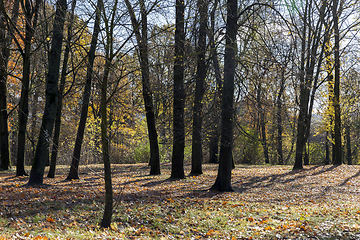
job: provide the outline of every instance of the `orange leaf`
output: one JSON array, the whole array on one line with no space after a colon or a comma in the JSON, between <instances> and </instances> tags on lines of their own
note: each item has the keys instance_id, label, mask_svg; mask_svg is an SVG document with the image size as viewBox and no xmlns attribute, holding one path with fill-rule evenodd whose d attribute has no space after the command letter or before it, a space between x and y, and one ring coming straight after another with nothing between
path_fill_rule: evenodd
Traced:
<instances>
[{"instance_id":1,"label":"orange leaf","mask_svg":"<svg viewBox=\"0 0 360 240\"><path fill-rule=\"evenodd\" d=\"M274 228L270 226L268 226L263 229L265 230L273 230Z\"/></svg>"},{"instance_id":2,"label":"orange leaf","mask_svg":"<svg viewBox=\"0 0 360 240\"><path fill-rule=\"evenodd\" d=\"M52 218L50 217L49 217L45 220L48 222L52 222L51 223L56 221Z\"/></svg>"}]
</instances>

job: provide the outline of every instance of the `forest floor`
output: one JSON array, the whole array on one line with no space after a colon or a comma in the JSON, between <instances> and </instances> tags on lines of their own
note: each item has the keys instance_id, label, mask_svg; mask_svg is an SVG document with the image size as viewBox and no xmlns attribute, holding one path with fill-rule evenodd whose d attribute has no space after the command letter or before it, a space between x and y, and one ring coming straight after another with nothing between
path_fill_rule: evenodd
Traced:
<instances>
[{"instance_id":1,"label":"forest floor","mask_svg":"<svg viewBox=\"0 0 360 240\"><path fill-rule=\"evenodd\" d=\"M162 175L149 177L147 164L123 165L113 164L112 168L113 172L114 206L113 222L110 229L99 229L98 225L102 217L104 194L104 186L102 165L83 166L80 171L80 180L72 181L64 181L68 170L68 166L58 166L57 177L53 179L44 178L46 185L40 188L23 187L27 183L28 177L15 177L15 169L0 172L0 239L212 239L216 238L223 239L360 239L360 166L307 166L301 171L292 171L290 166L249 166L239 165L233 170L232 181L234 192L224 193L209 191L217 176L217 165L203 165L204 174L175 181L169 181L170 164L162 164ZM189 173L189 165L184 168Z\"/></svg>"}]
</instances>

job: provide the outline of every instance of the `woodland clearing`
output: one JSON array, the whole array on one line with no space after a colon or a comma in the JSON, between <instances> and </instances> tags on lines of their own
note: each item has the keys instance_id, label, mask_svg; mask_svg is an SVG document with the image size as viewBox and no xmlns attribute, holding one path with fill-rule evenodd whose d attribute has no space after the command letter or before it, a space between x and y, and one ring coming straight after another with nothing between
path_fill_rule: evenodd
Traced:
<instances>
[{"instance_id":1,"label":"woodland clearing","mask_svg":"<svg viewBox=\"0 0 360 240\"><path fill-rule=\"evenodd\" d=\"M203 164L204 174L175 181L169 180L171 164L165 163L161 167L162 175L149 177L147 164L112 164L112 170L114 197L114 207L113 222L110 229L100 229L98 226L102 216L104 196L103 165L82 166L80 170L80 180L64 181L69 166L58 166L56 178L52 179L45 178L45 186L36 188L23 186L27 183L28 177L15 177L15 169L0 172L0 239L215 239L360 239L360 166L306 166L302 171L292 171L290 166L250 165L237 165L232 174L232 184L234 192L221 193L209 190L217 176L217 165ZM185 169L187 174L191 166L187 165Z\"/></svg>"}]
</instances>

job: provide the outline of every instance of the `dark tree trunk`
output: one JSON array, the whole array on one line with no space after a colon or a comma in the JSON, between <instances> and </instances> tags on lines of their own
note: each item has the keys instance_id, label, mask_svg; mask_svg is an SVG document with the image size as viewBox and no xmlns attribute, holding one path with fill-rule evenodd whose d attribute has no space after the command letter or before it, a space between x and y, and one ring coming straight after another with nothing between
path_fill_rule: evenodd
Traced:
<instances>
[{"instance_id":1,"label":"dark tree trunk","mask_svg":"<svg viewBox=\"0 0 360 240\"><path fill-rule=\"evenodd\" d=\"M30 0L26 0L24 5L25 7L24 11L25 15L25 28L24 51L22 52L23 62L23 75L21 89L21 94L19 106L18 119L18 144L17 161L16 176L28 176L24 168L26 145L26 133L28 117L29 109L29 98L30 82L31 60L31 54L32 38L33 38L37 22L39 8L40 6L41 0L37 0L34 8Z\"/></svg>"},{"instance_id":2,"label":"dark tree trunk","mask_svg":"<svg viewBox=\"0 0 360 240\"><path fill-rule=\"evenodd\" d=\"M329 165L330 163L330 156L329 141L329 133L330 132L326 131L325 144L325 152L326 150L325 155L325 165Z\"/></svg>"},{"instance_id":3,"label":"dark tree trunk","mask_svg":"<svg viewBox=\"0 0 360 240\"><path fill-rule=\"evenodd\" d=\"M351 144L350 127L350 125L346 125L345 129L346 143L346 153L347 161L348 165L352 165L352 159Z\"/></svg>"},{"instance_id":4,"label":"dark tree trunk","mask_svg":"<svg viewBox=\"0 0 360 240\"><path fill-rule=\"evenodd\" d=\"M212 135L210 139L209 152L210 156L209 157L209 163L218 163L218 151L219 135L217 129L213 130L214 133Z\"/></svg>"},{"instance_id":5,"label":"dark tree trunk","mask_svg":"<svg viewBox=\"0 0 360 240\"><path fill-rule=\"evenodd\" d=\"M302 156L305 143L305 139L304 139L306 128L307 107L308 101L309 87L304 84L306 84L305 79L305 63L306 41L306 34L307 30L306 25L308 2L307 0L304 14L301 45L301 58L300 63L301 67L300 72L300 106L298 119L297 124L297 131L295 159L293 170L299 169L303 169L303 156Z\"/></svg>"},{"instance_id":6,"label":"dark tree trunk","mask_svg":"<svg viewBox=\"0 0 360 240\"><path fill-rule=\"evenodd\" d=\"M111 173L111 169L109 147L109 140L107 132L107 87L108 77L110 70L110 64L109 59L106 59L106 63L105 67L103 80L101 86L101 104L100 108L101 114L101 133L102 149L102 153L105 173L105 207L103 217L100 225L102 228L106 228L110 227L113 209L113 195Z\"/></svg>"},{"instance_id":7,"label":"dark tree trunk","mask_svg":"<svg viewBox=\"0 0 360 240\"><path fill-rule=\"evenodd\" d=\"M269 164L269 158L267 142L266 131L265 114L265 110L262 105L261 101L262 89L261 82L257 88L256 95L257 107L259 118L259 125L261 133L261 143L263 147L263 152L266 165L268 162Z\"/></svg>"},{"instance_id":8,"label":"dark tree trunk","mask_svg":"<svg viewBox=\"0 0 360 240\"><path fill-rule=\"evenodd\" d=\"M309 165L309 142L307 142L307 148L306 146L305 144L304 153L304 165Z\"/></svg>"},{"instance_id":9,"label":"dark tree trunk","mask_svg":"<svg viewBox=\"0 0 360 240\"><path fill-rule=\"evenodd\" d=\"M325 27L325 32L320 31L325 23L325 12L327 5L326 1L323 1L319 11L320 18L318 19L316 31L307 31L306 25L309 24L310 17L312 6L311 7L312 1L306 1L305 14L303 18L303 29L302 36L300 82L300 105L298 121L297 137L296 148L295 163L293 168L294 170L303 168L302 163L302 158L305 145L309 137L312 113L316 91L318 87L318 81L321 68L321 61L322 63L325 49L325 44L320 44L323 39L325 43L328 36L328 26ZM320 54L318 54L319 46L321 46L320 50ZM307 57L305 62L305 53ZM317 67L315 72L315 66Z\"/></svg>"},{"instance_id":10,"label":"dark tree trunk","mask_svg":"<svg viewBox=\"0 0 360 240\"><path fill-rule=\"evenodd\" d=\"M65 86L65 82L67 74L69 56L70 52L70 43L72 39L72 30L74 17L74 13L76 4L76 0L72 0L71 14L68 26L66 46L64 54L62 70L60 81L59 93L58 98L58 104L56 112L55 124L54 131L53 142L51 154L50 168L47 177L50 178L55 178L56 162L58 154L59 142L61 123L61 115L63 103L63 97Z\"/></svg>"},{"instance_id":11,"label":"dark tree trunk","mask_svg":"<svg viewBox=\"0 0 360 240\"><path fill-rule=\"evenodd\" d=\"M176 10L175 51L174 74L174 89L173 116L173 146L172 159L171 178L176 179L181 179L185 177L184 172L184 168L183 164L184 160L185 136L184 123L184 109L185 101L184 78L184 60L185 56L184 45L185 41L184 20L184 10L185 8L184 1L180 0L176 0Z\"/></svg>"},{"instance_id":12,"label":"dark tree trunk","mask_svg":"<svg viewBox=\"0 0 360 240\"><path fill-rule=\"evenodd\" d=\"M151 88L149 71L148 54L147 31L147 12L146 12L144 0L141 0L140 4L142 20L141 23L142 34L140 34L139 25L132 7L129 1L127 0L125 2L129 11L139 50L139 57L142 76L142 82L144 103L145 107L147 124L149 137L150 147L150 159L149 163L150 167L150 175L160 175L160 158L158 140L154 110L152 93Z\"/></svg>"},{"instance_id":13,"label":"dark tree trunk","mask_svg":"<svg viewBox=\"0 0 360 240\"><path fill-rule=\"evenodd\" d=\"M33 160L35 155L37 137L38 131L37 126L38 118L37 114L38 112L39 94L39 90L37 89L33 89L35 90L33 95L32 104L32 111L31 115L32 115L30 127L31 131L31 136L28 137L29 140L30 138L31 146L31 151L27 158Z\"/></svg>"},{"instance_id":14,"label":"dark tree trunk","mask_svg":"<svg viewBox=\"0 0 360 240\"><path fill-rule=\"evenodd\" d=\"M11 26L7 23L5 13L6 12L3 0L1 0L0 3L0 67L0 157L1 159L0 168L4 170L8 170L10 166L9 140L8 123L7 100L7 78L8 74L7 70L8 62L10 54L11 30ZM16 22L18 17L19 9L19 0L15 0L12 11L11 21Z\"/></svg>"},{"instance_id":15,"label":"dark tree trunk","mask_svg":"<svg viewBox=\"0 0 360 240\"><path fill-rule=\"evenodd\" d=\"M1 161L0 168L4 170L8 170L10 166L9 147L7 119L8 118L7 107L7 101L6 97L7 91L7 69L9 54L9 45L6 36L6 23L5 17L3 14L3 10L4 6L1 0L0 13L0 56L0 155Z\"/></svg>"},{"instance_id":16,"label":"dark tree trunk","mask_svg":"<svg viewBox=\"0 0 360 240\"><path fill-rule=\"evenodd\" d=\"M197 62L198 60L197 66L195 94L193 114L193 124L192 147L192 162L191 175L198 175L202 174L202 161L203 157L202 146L202 138L201 134L202 128L202 112L203 106L202 102L205 91L206 65L205 53L206 51L206 42L207 20L208 3L207 0L198 0L198 8L200 15L199 36L197 53L198 51Z\"/></svg>"},{"instance_id":17,"label":"dark tree trunk","mask_svg":"<svg viewBox=\"0 0 360 240\"><path fill-rule=\"evenodd\" d=\"M335 140L334 157L333 161L335 165L342 165L342 153L341 130L341 122L340 99L340 53L339 27L338 20L339 22L338 9L338 0L334 0L333 3L334 38L334 122L334 130Z\"/></svg>"},{"instance_id":18,"label":"dark tree trunk","mask_svg":"<svg viewBox=\"0 0 360 240\"><path fill-rule=\"evenodd\" d=\"M263 147L265 162L266 164L270 163L269 158L268 148L267 141L266 132L265 115L263 111L261 114L260 125L261 125L261 129L262 143Z\"/></svg>"},{"instance_id":19,"label":"dark tree trunk","mask_svg":"<svg viewBox=\"0 0 360 240\"><path fill-rule=\"evenodd\" d=\"M214 69L217 88L215 94L214 92L214 97L213 110L211 115L213 119L212 118L211 125L211 132L209 150L209 163L218 163L219 142L220 134L220 106L222 87L222 82L219 63L218 61L215 40L215 13L217 8L218 0L215 0L213 8L210 15L211 19L211 30L209 35L209 39L211 52L212 64Z\"/></svg>"},{"instance_id":20,"label":"dark tree trunk","mask_svg":"<svg viewBox=\"0 0 360 240\"><path fill-rule=\"evenodd\" d=\"M66 0L58 0L56 4L56 8L53 31L53 36L49 58L48 71L46 81L46 90L45 107L40 132L33 163L28 184L29 186L34 185L42 185L45 166L49 155L49 150L52 133L55 120L58 96L58 86L61 50L63 39L63 31L65 18L66 14L67 4Z\"/></svg>"},{"instance_id":21,"label":"dark tree trunk","mask_svg":"<svg viewBox=\"0 0 360 240\"><path fill-rule=\"evenodd\" d=\"M277 152L278 164L283 166L284 162L283 152L282 135L283 130L282 123L282 96L285 89L285 70L286 69L282 68L281 75L281 80L279 92L277 96L276 105L277 109L276 110L277 130L277 139L276 137L277 148L276 146Z\"/></svg>"},{"instance_id":22,"label":"dark tree trunk","mask_svg":"<svg viewBox=\"0 0 360 240\"><path fill-rule=\"evenodd\" d=\"M78 169L80 160L81 148L83 140L85 129L87 117L90 98L91 92L91 88L93 71L93 67L95 56L96 47L100 30L100 17L101 13L100 9L101 5L101 0L98 0L96 9L96 13L93 33L91 42L91 46L88 55L87 71L84 90L82 105L80 119L77 132L74 149L73 153L71 166L68 175L66 179L69 180L75 179L79 179L78 173Z\"/></svg>"},{"instance_id":23,"label":"dark tree trunk","mask_svg":"<svg viewBox=\"0 0 360 240\"><path fill-rule=\"evenodd\" d=\"M221 119L221 142L220 151L219 166L217 178L214 184L211 188L212 190L225 191L233 191L231 184L232 157L233 135L233 129L234 113L233 104L235 68L236 66L236 54L237 46L236 42L237 24L237 0L228 0L227 3L226 41L224 63L224 80L222 92Z\"/></svg>"}]
</instances>

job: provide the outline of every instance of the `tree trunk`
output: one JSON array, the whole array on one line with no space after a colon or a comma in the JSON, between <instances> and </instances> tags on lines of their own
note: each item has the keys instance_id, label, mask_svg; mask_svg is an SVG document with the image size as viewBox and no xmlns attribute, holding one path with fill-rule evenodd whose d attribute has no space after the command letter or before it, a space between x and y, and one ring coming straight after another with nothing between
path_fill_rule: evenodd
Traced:
<instances>
[{"instance_id":1,"label":"tree trunk","mask_svg":"<svg viewBox=\"0 0 360 240\"><path fill-rule=\"evenodd\" d=\"M312 1L306 1L305 14L303 18L303 29L302 36L300 82L300 105L298 123L295 163L293 168L294 170L303 168L302 163L302 157L305 145L310 135L310 130L312 113L316 91L318 87L318 81L321 68L321 61L322 63L325 49L325 44L320 43L322 39L325 42L329 32L328 26L324 28L326 32L320 31L325 23L325 12L327 5L326 1L323 1L319 11L320 16L317 23L316 31L306 31L306 25L310 24L311 17L309 17L312 9ZM321 47L319 55L318 53L319 45ZM305 63L305 53L307 58ZM315 72L315 66L317 67Z\"/></svg>"},{"instance_id":2,"label":"tree trunk","mask_svg":"<svg viewBox=\"0 0 360 240\"><path fill-rule=\"evenodd\" d=\"M91 92L91 88L93 71L93 67L95 56L96 47L100 30L100 19L101 13L100 9L102 1L98 0L96 9L96 13L93 33L92 37L90 50L88 54L87 72L86 77L83 98L80 119L77 132L74 149L73 153L71 166L66 180L79 179L78 173L78 169L80 160L81 148L83 140L85 129L87 117L90 98Z\"/></svg>"},{"instance_id":3,"label":"tree trunk","mask_svg":"<svg viewBox=\"0 0 360 240\"><path fill-rule=\"evenodd\" d=\"M209 39L211 52L212 64L214 69L217 89L214 94L214 99L213 110L211 115L213 118L211 122L211 129L212 129L210 138L209 153L209 163L218 163L219 142L220 134L220 106L222 87L222 82L219 63L218 61L215 40L215 14L218 2L218 0L215 0L213 8L210 15L211 19L211 30L209 35Z\"/></svg>"},{"instance_id":4,"label":"tree trunk","mask_svg":"<svg viewBox=\"0 0 360 240\"><path fill-rule=\"evenodd\" d=\"M340 53L339 27L338 20L339 22L338 9L338 0L334 0L333 3L334 38L334 122L334 130L335 140L334 157L333 161L335 165L342 165L342 154L341 131L341 122L340 99Z\"/></svg>"},{"instance_id":5,"label":"tree trunk","mask_svg":"<svg viewBox=\"0 0 360 240\"><path fill-rule=\"evenodd\" d=\"M330 163L330 157L329 142L329 131L326 131L325 144L325 152L326 150L325 155L325 165L329 165Z\"/></svg>"},{"instance_id":6,"label":"tree trunk","mask_svg":"<svg viewBox=\"0 0 360 240\"><path fill-rule=\"evenodd\" d=\"M110 63L108 58L106 61L103 80L101 86L101 104L100 108L101 116L101 133L102 149L102 153L105 173L105 207L103 217L100 225L102 228L106 228L110 227L113 209L113 195L111 173L111 169L109 147L109 140L107 132L107 87L108 77L110 70Z\"/></svg>"},{"instance_id":7,"label":"tree trunk","mask_svg":"<svg viewBox=\"0 0 360 240\"><path fill-rule=\"evenodd\" d=\"M183 164L184 160L185 136L184 123L184 109L185 101L184 78L184 60L185 56L184 46L185 42L184 19L184 10L185 8L184 1L180 0L176 0L176 10L175 51L174 74L174 89L173 116L173 146L172 159L171 178L176 179L180 179L184 178L184 168Z\"/></svg>"},{"instance_id":8,"label":"tree trunk","mask_svg":"<svg viewBox=\"0 0 360 240\"><path fill-rule=\"evenodd\" d=\"M282 135L283 130L282 123L282 96L285 89L285 70L286 69L282 68L281 73L281 80L279 92L277 96L276 105L276 110L277 130L277 139L276 137L277 148L276 146L277 152L278 164L283 166L284 162L283 152Z\"/></svg>"},{"instance_id":9,"label":"tree trunk","mask_svg":"<svg viewBox=\"0 0 360 240\"><path fill-rule=\"evenodd\" d=\"M223 191L233 191L231 184L232 156L233 134L234 108L233 110L234 81L236 62L236 54L237 46L236 42L237 24L237 0L228 0L227 3L226 41L224 63L224 81L223 86L221 112L221 140L219 166L217 178L214 184L211 188L212 190Z\"/></svg>"},{"instance_id":10,"label":"tree trunk","mask_svg":"<svg viewBox=\"0 0 360 240\"><path fill-rule=\"evenodd\" d=\"M52 149L51 154L50 168L47 177L50 178L55 178L56 162L58 154L59 142L61 123L61 115L63 103L63 97L65 86L65 82L67 74L68 67L67 67L69 59L70 49L71 48L70 44L72 40L72 30L74 18L74 13L76 4L76 0L73 0L72 3L69 22L68 26L66 47L64 53L63 63L61 76L60 81L59 93L58 98L58 103L56 113L54 132Z\"/></svg>"},{"instance_id":11,"label":"tree trunk","mask_svg":"<svg viewBox=\"0 0 360 240\"><path fill-rule=\"evenodd\" d=\"M202 138L201 134L202 128L202 112L203 106L202 102L205 91L205 81L207 69L206 64L205 54L206 50L206 42L207 20L208 3L207 0L198 0L198 8L200 15L199 36L197 53L198 51L197 62L198 60L197 66L196 81L195 94L193 114L193 124L192 147L192 162L191 175L198 175L202 174L202 161L203 157L202 146Z\"/></svg>"},{"instance_id":12,"label":"tree trunk","mask_svg":"<svg viewBox=\"0 0 360 240\"><path fill-rule=\"evenodd\" d=\"M139 49L139 57L140 65L142 76L142 86L143 94L146 116L150 147L150 175L160 175L160 158L158 140L154 110L152 93L151 89L149 72L148 53L147 30L147 13L145 7L145 0L141 0L140 4L142 20L141 23L142 34L140 34L139 25L132 7L129 1L125 0L131 19L137 42Z\"/></svg>"},{"instance_id":13,"label":"tree trunk","mask_svg":"<svg viewBox=\"0 0 360 240\"><path fill-rule=\"evenodd\" d=\"M214 129L212 135L210 139L209 152L210 155L209 158L209 163L218 163L218 151L219 135L217 129Z\"/></svg>"},{"instance_id":14,"label":"tree trunk","mask_svg":"<svg viewBox=\"0 0 360 240\"><path fill-rule=\"evenodd\" d=\"M7 70L8 62L10 54L11 32L11 28L10 24L6 24L6 11L5 6L3 0L0 0L0 157L1 159L0 168L4 170L8 170L10 166L9 140L8 123L7 100L7 78L8 74ZM19 9L19 0L15 0L12 11L11 22L16 23L18 17Z\"/></svg>"},{"instance_id":15,"label":"tree trunk","mask_svg":"<svg viewBox=\"0 0 360 240\"><path fill-rule=\"evenodd\" d=\"M1 9L5 6L1 0L0 19L0 62L0 155L1 161L0 168L4 170L8 170L10 166L8 131L7 120L8 116L7 109L7 101L6 97L7 93L7 69L9 54L9 45L6 36L6 20L3 11L6 9Z\"/></svg>"},{"instance_id":16,"label":"tree trunk","mask_svg":"<svg viewBox=\"0 0 360 240\"><path fill-rule=\"evenodd\" d=\"M26 133L27 125L29 110L29 98L30 82L31 60L31 51L32 41L37 23L38 13L41 1L37 0L36 4L33 8L30 0L26 0L24 5L25 21L26 23L25 28L24 51L22 52L23 62L23 75L21 87L21 94L19 106L18 119L18 144L17 161L16 176L28 176L24 168L26 145Z\"/></svg>"},{"instance_id":17,"label":"tree trunk","mask_svg":"<svg viewBox=\"0 0 360 240\"><path fill-rule=\"evenodd\" d=\"M268 147L267 142L266 131L265 118L265 114L263 111L261 114L260 125L261 123L261 130L262 142L264 154L265 162L266 164L270 163L269 158Z\"/></svg>"},{"instance_id":18,"label":"tree trunk","mask_svg":"<svg viewBox=\"0 0 360 240\"><path fill-rule=\"evenodd\" d=\"M56 113L58 94L58 86L61 50L63 39L63 31L65 18L66 14L67 4L66 0L58 0L56 4L56 8L53 31L53 36L49 58L48 71L46 81L46 88L45 107L40 132L33 163L28 184L29 186L36 185L42 185L45 166L49 155L49 149Z\"/></svg>"},{"instance_id":19,"label":"tree trunk","mask_svg":"<svg viewBox=\"0 0 360 240\"><path fill-rule=\"evenodd\" d=\"M346 142L346 151L347 161L348 165L352 165L352 159L351 144L350 127L350 126L348 123L345 128Z\"/></svg>"},{"instance_id":20,"label":"tree trunk","mask_svg":"<svg viewBox=\"0 0 360 240\"><path fill-rule=\"evenodd\" d=\"M307 148L305 143L304 152L304 165L309 165L309 142L307 142Z\"/></svg>"},{"instance_id":21,"label":"tree trunk","mask_svg":"<svg viewBox=\"0 0 360 240\"><path fill-rule=\"evenodd\" d=\"M261 133L261 143L263 147L263 150L265 162L266 164L269 163L269 158L267 142L266 133L265 115L265 111L261 103L262 87L260 82L258 86L257 87L256 96L258 115L259 113L259 125Z\"/></svg>"},{"instance_id":22,"label":"tree trunk","mask_svg":"<svg viewBox=\"0 0 360 240\"><path fill-rule=\"evenodd\" d=\"M300 75L300 106L298 119L297 124L297 131L295 159L293 170L299 169L303 169L303 165L302 158L303 150L305 143L305 139L304 139L306 128L305 130L306 123L307 107L308 101L306 97L309 91L307 86L305 86L306 82L305 81L305 63L306 41L306 34L307 30L306 25L308 2L307 0L306 3L303 19L303 24L301 46Z\"/></svg>"}]
</instances>

